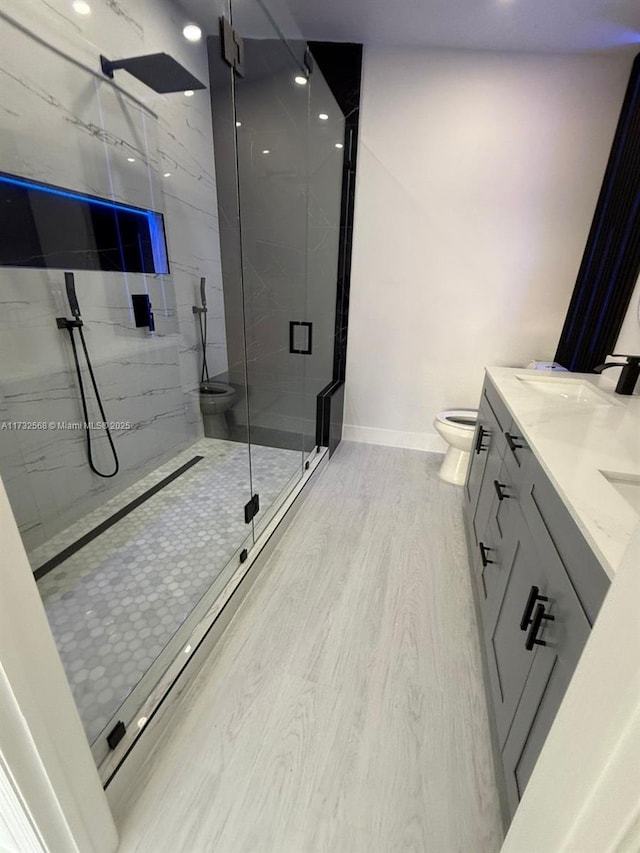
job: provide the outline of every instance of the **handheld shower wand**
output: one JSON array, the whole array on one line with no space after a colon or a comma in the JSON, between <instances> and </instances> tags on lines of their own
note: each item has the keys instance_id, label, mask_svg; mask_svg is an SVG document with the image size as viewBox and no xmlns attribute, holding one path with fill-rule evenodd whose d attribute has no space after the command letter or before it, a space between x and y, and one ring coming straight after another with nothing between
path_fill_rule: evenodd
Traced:
<instances>
[{"instance_id":1,"label":"handheld shower wand","mask_svg":"<svg viewBox=\"0 0 640 853\"><path fill-rule=\"evenodd\" d=\"M88 462L91 470L97 475L103 478L112 478L119 472L119 461L102 402L91 362L83 331L83 324L75 287L74 275L70 272L65 272L65 283L68 301L74 320L69 320L63 317L56 318L56 322L59 329L66 329L69 334L74 358L84 417L84 427L86 438ZM74 329L78 330L87 366L102 420L105 425L105 430L114 459L115 467L112 473L105 474L96 468L93 459L91 440L91 429L89 421L87 402L74 333Z\"/></svg>"},{"instance_id":2,"label":"handheld shower wand","mask_svg":"<svg viewBox=\"0 0 640 853\"><path fill-rule=\"evenodd\" d=\"M67 296L72 315L76 320L80 320L81 314L76 292L75 287L74 274L70 272L66 272L64 273Z\"/></svg>"},{"instance_id":3,"label":"handheld shower wand","mask_svg":"<svg viewBox=\"0 0 640 853\"><path fill-rule=\"evenodd\" d=\"M206 288L206 278L201 276L200 283L201 302L204 310L207 311Z\"/></svg>"},{"instance_id":4,"label":"handheld shower wand","mask_svg":"<svg viewBox=\"0 0 640 853\"><path fill-rule=\"evenodd\" d=\"M206 295L206 278L201 276L200 283L200 287L201 307L193 305L192 312L198 316L198 320L203 357L200 383L210 380L208 369L207 360L207 312L208 314Z\"/></svg>"}]
</instances>

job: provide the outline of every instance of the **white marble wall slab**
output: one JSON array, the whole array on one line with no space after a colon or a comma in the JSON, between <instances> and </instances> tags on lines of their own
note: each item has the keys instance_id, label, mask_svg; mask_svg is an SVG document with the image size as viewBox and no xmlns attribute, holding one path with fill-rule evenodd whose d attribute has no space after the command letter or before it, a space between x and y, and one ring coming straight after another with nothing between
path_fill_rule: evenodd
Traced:
<instances>
[{"instance_id":1,"label":"white marble wall slab","mask_svg":"<svg viewBox=\"0 0 640 853\"><path fill-rule=\"evenodd\" d=\"M0 470L28 547L33 547L85 512L203 434L196 392L201 364L198 330L191 306L199 303L199 279L206 276L209 308L208 362L211 375L225 372L227 363L209 92L205 90L188 99L183 94L159 95L122 71L116 75L116 87L99 72L99 54L112 58L166 51L207 84L206 45L188 43L181 34L186 17L178 4L165 0L91 0L91 15L75 15L68 0L5 0L0 17L0 171L159 211L164 215L170 266L169 276L79 271L76 286L86 328L86 335L109 420L131 422L132 428L115 434L123 472L113 481L101 481L87 469L84 435L68 432L0 433ZM69 314L62 270L0 269L0 414L5 421L65 421L82 419L67 333L57 330L54 318ZM155 314L156 334L135 328L130 296L135 293L149 293ZM101 467L111 468L103 437L96 436L96 459Z\"/></svg>"}]
</instances>

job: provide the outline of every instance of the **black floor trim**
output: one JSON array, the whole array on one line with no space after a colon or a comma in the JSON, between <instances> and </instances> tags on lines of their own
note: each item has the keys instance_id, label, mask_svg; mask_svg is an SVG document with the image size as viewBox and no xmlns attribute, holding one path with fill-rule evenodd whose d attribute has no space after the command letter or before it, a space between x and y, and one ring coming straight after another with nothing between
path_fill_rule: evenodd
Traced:
<instances>
[{"instance_id":1,"label":"black floor trim","mask_svg":"<svg viewBox=\"0 0 640 853\"><path fill-rule=\"evenodd\" d=\"M57 554L34 571L35 580L39 580L83 547L96 538L142 504L176 479L205 457L197 455L112 515Z\"/></svg>"}]
</instances>

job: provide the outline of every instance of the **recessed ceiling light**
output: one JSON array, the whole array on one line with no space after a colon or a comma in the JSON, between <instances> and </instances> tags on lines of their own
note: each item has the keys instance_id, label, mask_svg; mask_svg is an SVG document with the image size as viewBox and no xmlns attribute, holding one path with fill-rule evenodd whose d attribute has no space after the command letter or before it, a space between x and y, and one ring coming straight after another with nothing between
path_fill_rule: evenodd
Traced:
<instances>
[{"instance_id":1,"label":"recessed ceiling light","mask_svg":"<svg viewBox=\"0 0 640 853\"><path fill-rule=\"evenodd\" d=\"M131 157L129 157L128 156L127 161L131 163L135 162L135 158Z\"/></svg>"},{"instance_id":2,"label":"recessed ceiling light","mask_svg":"<svg viewBox=\"0 0 640 853\"><path fill-rule=\"evenodd\" d=\"M74 11L78 14L87 16L86 15L90 14L91 10L90 4L85 1L87 0L75 0L72 4Z\"/></svg>"},{"instance_id":3,"label":"recessed ceiling light","mask_svg":"<svg viewBox=\"0 0 640 853\"><path fill-rule=\"evenodd\" d=\"M171 176L171 173L169 172L165 172L163 176L163 177L167 178Z\"/></svg>"},{"instance_id":4,"label":"recessed ceiling light","mask_svg":"<svg viewBox=\"0 0 640 853\"><path fill-rule=\"evenodd\" d=\"M195 94L194 91L195 90L185 90L184 93L185 97L191 97Z\"/></svg>"},{"instance_id":5,"label":"recessed ceiling light","mask_svg":"<svg viewBox=\"0 0 640 853\"><path fill-rule=\"evenodd\" d=\"M146 723L148 718L145 716L142 717L137 720L137 725L139 729L143 728Z\"/></svg>"},{"instance_id":6,"label":"recessed ceiling light","mask_svg":"<svg viewBox=\"0 0 640 853\"><path fill-rule=\"evenodd\" d=\"M328 120L329 117L328 114L324 113L320 113L318 116L319 119L324 121Z\"/></svg>"},{"instance_id":7,"label":"recessed ceiling light","mask_svg":"<svg viewBox=\"0 0 640 853\"><path fill-rule=\"evenodd\" d=\"M339 143L335 143L335 147L338 149L342 149L344 147L343 144L338 142Z\"/></svg>"},{"instance_id":8,"label":"recessed ceiling light","mask_svg":"<svg viewBox=\"0 0 640 853\"><path fill-rule=\"evenodd\" d=\"M299 75L295 76L294 80L296 84L301 85L306 85L307 83L307 78L303 76Z\"/></svg>"},{"instance_id":9,"label":"recessed ceiling light","mask_svg":"<svg viewBox=\"0 0 640 853\"><path fill-rule=\"evenodd\" d=\"M239 121L236 121L235 123L236 127L241 127L242 125L243 124Z\"/></svg>"},{"instance_id":10,"label":"recessed ceiling light","mask_svg":"<svg viewBox=\"0 0 640 853\"><path fill-rule=\"evenodd\" d=\"M185 647L184 652L185 654L189 654L192 648L191 644L189 644Z\"/></svg>"},{"instance_id":11,"label":"recessed ceiling light","mask_svg":"<svg viewBox=\"0 0 640 853\"><path fill-rule=\"evenodd\" d=\"M188 40L192 42L196 42L200 40L202 35L202 32L200 27L194 24L189 24L184 27L183 32L184 37Z\"/></svg>"},{"instance_id":12,"label":"recessed ceiling light","mask_svg":"<svg viewBox=\"0 0 640 853\"><path fill-rule=\"evenodd\" d=\"M264 149L263 151L262 149L262 154L266 155L270 154L270 149Z\"/></svg>"}]
</instances>

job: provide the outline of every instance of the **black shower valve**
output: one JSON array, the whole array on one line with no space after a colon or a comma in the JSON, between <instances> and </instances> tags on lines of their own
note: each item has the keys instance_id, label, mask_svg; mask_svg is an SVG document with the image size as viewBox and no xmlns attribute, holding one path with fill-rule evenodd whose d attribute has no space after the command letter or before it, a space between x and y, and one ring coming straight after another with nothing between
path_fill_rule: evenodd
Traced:
<instances>
[{"instance_id":1,"label":"black shower valve","mask_svg":"<svg viewBox=\"0 0 640 853\"><path fill-rule=\"evenodd\" d=\"M155 330L155 324L149 294L134 294L131 296L133 305L135 324L137 328L148 327L151 332Z\"/></svg>"}]
</instances>

